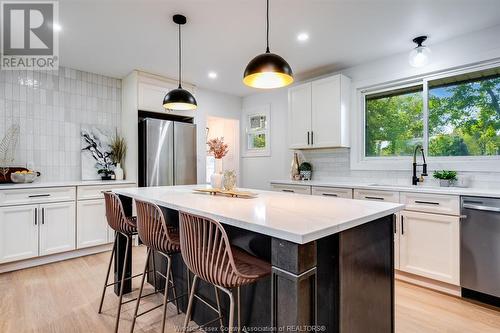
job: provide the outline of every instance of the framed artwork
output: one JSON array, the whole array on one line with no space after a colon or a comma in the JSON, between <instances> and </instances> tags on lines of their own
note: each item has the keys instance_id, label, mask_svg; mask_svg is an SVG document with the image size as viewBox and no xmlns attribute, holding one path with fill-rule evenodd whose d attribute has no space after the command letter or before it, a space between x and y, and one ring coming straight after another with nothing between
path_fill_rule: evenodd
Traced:
<instances>
[{"instance_id":1,"label":"framed artwork","mask_svg":"<svg viewBox=\"0 0 500 333\"><path fill-rule=\"evenodd\" d=\"M110 145L115 129L110 128L106 128L90 125L81 125L81 176L82 180L100 180L101 176L97 173L101 169L112 169L113 165L111 157L112 154Z\"/></svg>"},{"instance_id":2,"label":"framed artwork","mask_svg":"<svg viewBox=\"0 0 500 333\"><path fill-rule=\"evenodd\" d=\"M271 156L270 145L271 136L270 125L270 104L266 105L245 109L242 111L242 121L244 132L242 157L246 157Z\"/></svg>"}]
</instances>

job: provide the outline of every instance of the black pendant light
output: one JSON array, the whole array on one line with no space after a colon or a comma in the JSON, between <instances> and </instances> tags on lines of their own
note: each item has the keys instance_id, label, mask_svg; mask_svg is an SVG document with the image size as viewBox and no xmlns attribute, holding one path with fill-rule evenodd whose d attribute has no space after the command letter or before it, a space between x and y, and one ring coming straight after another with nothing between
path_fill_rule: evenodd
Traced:
<instances>
[{"instance_id":1,"label":"black pendant light","mask_svg":"<svg viewBox=\"0 0 500 333\"><path fill-rule=\"evenodd\" d=\"M197 108L197 104L196 100L192 94L188 91L182 88L181 81L181 25L184 25L187 21L186 17L179 14L173 15L173 21L178 24L179 42L179 77L178 75L179 84L178 88L170 91L165 95L163 102L163 108L170 110L194 110Z\"/></svg>"},{"instance_id":2,"label":"black pendant light","mask_svg":"<svg viewBox=\"0 0 500 333\"><path fill-rule=\"evenodd\" d=\"M294 81L291 66L280 56L270 52L269 47L269 0L267 0L266 32L266 41L267 43L266 52L255 57L249 62L244 72L243 83L251 87L266 89L270 89L282 87L289 85Z\"/></svg>"}]
</instances>

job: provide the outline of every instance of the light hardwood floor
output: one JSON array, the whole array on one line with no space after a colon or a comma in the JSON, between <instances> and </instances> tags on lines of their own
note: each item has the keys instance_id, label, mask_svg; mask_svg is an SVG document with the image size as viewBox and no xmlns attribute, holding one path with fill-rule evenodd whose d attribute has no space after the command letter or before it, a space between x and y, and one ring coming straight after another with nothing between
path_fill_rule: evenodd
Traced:
<instances>
[{"instance_id":1,"label":"light hardwood floor","mask_svg":"<svg viewBox=\"0 0 500 333\"><path fill-rule=\"evenodd\" d=\"M0 333L40 332L62 332L67 333L112 332L113 329L117 299L110 289L105 301L103 314L97 314L99 299L109 253L103 253L9 273L0 274ZM398 281L396 285L396 333L453 332L482 333L489 332L500 332L500 309L487 307ZM161 322L161 310L156 310L138 319L135 332L149 333L160 332ZM125 304L120 325L120 332L129 332L133 303ZM167 332L176 332L176 325L182 324L183 314L177 315L173 306L169 310ZM134 271L138 272L142 268L145 252L143 248L134 248ZM161 303L161 296L152 296L145 302L145 306ZM139 280L134 278L134 288L138 288Z\"/></svg>"}]
</instances>

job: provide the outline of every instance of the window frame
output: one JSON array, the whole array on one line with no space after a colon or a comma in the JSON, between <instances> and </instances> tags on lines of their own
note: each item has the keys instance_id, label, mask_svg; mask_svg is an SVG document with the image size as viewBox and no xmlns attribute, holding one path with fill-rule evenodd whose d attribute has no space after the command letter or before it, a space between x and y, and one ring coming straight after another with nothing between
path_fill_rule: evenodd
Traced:
<instances>
[{"instance_id":1,"label":"window frame","mask_svg":"<svg viewBox=\"0 0 500 333\"><path fill-rule=\"evenodd\" d=\"M423 111L423 144L430 170L445 169L451 169L459 171L489 172L498 171L500 168L500 155L484 156L428 156L429 134L428 120L429 112L428 106L429 82L434 80L500 67L500 60L494 60L473 65L465 66L450 70L446 70L416 77L367 86L353 87L356 92L355 102L358 107L354 109L357 111L353 120L353 145L351 149L351 169L356 170L411 170L413 156L377 157L367 157L365 144L366 112L365 107L366 95L390 91L413 86L422 85Z\"/></svg>"},{"instance_id":2,"label":"window frame","mask_svg":"<svg viewBox=\"0 0 500 333\"><path fill-rule=\"evenodd\" d=\"M266 157L271 156L271 127L270 106L271 105L267 104L242 110L242 117L241 122L243 126L242 137L243 135L242 146L242 157ZM249 134L264 134L266 139L266 145L264 148L250 149L248 140L249 138ZM266 127L263 129L254 130L250 128L250 123L249 119L253 116L264 116L266 119Z\"/></svg>"}]
</instances>

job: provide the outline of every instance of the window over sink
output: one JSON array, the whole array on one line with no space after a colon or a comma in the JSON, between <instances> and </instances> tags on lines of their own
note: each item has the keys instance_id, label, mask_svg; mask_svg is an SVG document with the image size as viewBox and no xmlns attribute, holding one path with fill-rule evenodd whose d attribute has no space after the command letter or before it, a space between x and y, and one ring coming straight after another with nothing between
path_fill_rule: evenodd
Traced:
<instances>
[{"instance_id":1,"label":"window over sink","mask_svg":"<svg viewBox=\"0 0 500 333\"><path fill-rule=\"evenodd\" d=\"M362 138L355 153L357 157L353 161L354 168L365 169L407 169L409 156L413 156L413 150L417 144L423 145L425 152L433 163L433 169L446 167L467 171L488 171L494 168L492 163L498 163L500 156L500 63L496 62L491 64L471 67L407 80L388 86L380 86L360 91L361 96Z\"/></svg>"}]
</instances>

